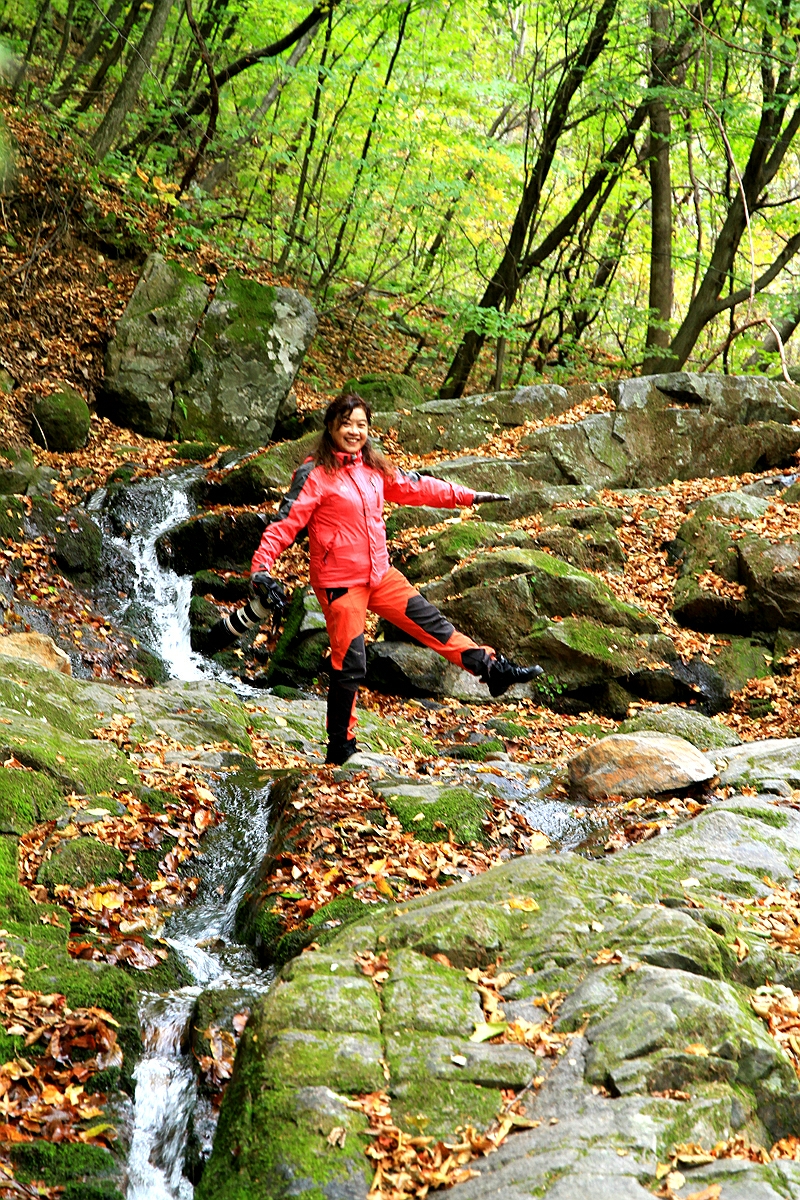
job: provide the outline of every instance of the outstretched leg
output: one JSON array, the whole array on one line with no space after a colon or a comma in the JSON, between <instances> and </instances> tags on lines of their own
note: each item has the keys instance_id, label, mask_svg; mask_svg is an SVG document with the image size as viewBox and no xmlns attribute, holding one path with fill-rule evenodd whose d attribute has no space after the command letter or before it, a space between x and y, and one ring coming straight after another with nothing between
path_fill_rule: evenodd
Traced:
<instances>
[{"instance_id":1,"label":"outstretched leg","mask_svg":"<svg viewBox=\"0 0 800 1200\"><path fill-rule=\"evenodd\" d=\"M328 744L326 763L342 764L356 752L355 729L356 724L355 707L358 688L366 676L366 656L364 638L364 629L369 593L369 587L314 589L325 617L331 649L331 680L328 691L327 706L327 722Z\"/></svg>"},{"instance_id":2,"label":"outstretched leg","mask_svg":"<svg viewBox=\"0 0 800 1200\"><path fill-rule=\"evenodd\" d=\"M424 645L435 650L449 661L481 679L488 687L492 696L499 696L515 683L526 682L543 673L540 667L520 667L495 652L491 647L478 644L459 631L394 568L390 568L379 584L371 589L368 607L406 632Z\"/></svg>"}]
</instances>

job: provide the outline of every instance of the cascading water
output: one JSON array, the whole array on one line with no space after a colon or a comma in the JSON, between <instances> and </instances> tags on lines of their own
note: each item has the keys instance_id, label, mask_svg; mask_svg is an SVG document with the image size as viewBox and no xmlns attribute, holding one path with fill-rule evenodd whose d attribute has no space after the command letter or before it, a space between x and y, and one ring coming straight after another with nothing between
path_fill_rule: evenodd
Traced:
<instances>
[{"instance_id":1,"label":"cascading water","mask_svg":"<svg viewBox=\"0 0 800 1200\"><path fill-rule=\"evenodd\" d=\"M197 867L201 882L192 907L169 916L164 936L181 958L194 982L165 995L145 993L139 1005L145 1052L135 1071L136 1088L133 1131L128 1164L127 1200L192 1200L193 1185L183 1172L190 1130L203 1156L210 1151L216 1119L207 1101L198 1096L189 1043L190 1024L198 997L207 990L230 989L241 998L242 1007L249 1005L270 986L272 974L259 969L250 950L230 941L238 902L267 849L270 777L253 769L240 768L220 781L216 791L224 822L206 833ZM220 677L242 694L252 690L191 649L189 615L192 581L159 564L155 545L160 535L195 514L192 487L202 474L197 467L172 472L119 490L116 494L97 493L89 504L104 526L104 599L109 610L163 661L171 677L183 680Z\"/></svg>"},{"instance_id":2,"label":"cascading water","mask_svg":"<svg viewBox=\"0 0 800 1200\"><path fill-rule=\"evenodd\" d=\"M189 607L192 582L190 576L181 576L159 564L156 553L156 542L161 534L193 515L196 510L191 498L191 487L200 476L199 468L189 468L160 476L126 488L109 499L99 492L88 507L100 510L109 535L105 540L105 574L106 598L113 613L161 658L172 677L185 680L199 679L211 673L208 662L190 648ZM127 598L120 604L120 594Z\"/></svg>"},{"instance_id":3,"label":"cascading water","mask_svg":"<svg viewBox=\"0 0 800 1200\"><path fill-rule=\"evenodd\" d=\"M271 973L259 969L250 951L230 940L237 906L260 861L268 841L269 777L251 769L230 774L218 787L218 799L226 820L205 835L203 857L199 860L200 882L196 903L188 910L180 910L169 919L166 940L181 956L195 983L166 995L144 994L140 1010L146 1051L135 1072L136 1086L134 1129L128 1163L127 1200L191 1200L194 1188L183 1172L190 1123L205 1152L209 1151L214 1122L208 1107L199 1106L194 1073L187 1043L190 1023L197 998L207 989L228 988L240 995L242 1004L250 1004L270 986Z\"/></svg>"}]
</instances>

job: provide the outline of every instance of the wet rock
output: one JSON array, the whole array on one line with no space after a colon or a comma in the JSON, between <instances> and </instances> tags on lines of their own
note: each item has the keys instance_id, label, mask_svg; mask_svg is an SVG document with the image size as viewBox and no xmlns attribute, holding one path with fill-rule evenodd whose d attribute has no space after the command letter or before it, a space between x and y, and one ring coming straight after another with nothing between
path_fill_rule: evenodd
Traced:
<instances>
[{"instance_id":1,"label":"wet rock","mask_svg":"<svg viewBox=\"0 0 800 1200\"><path fill-rule=\"evenodd\" d=\"M167 261L158 253L149 256L127 308L117 324L116 333L106 352L104 390L101 400L103 412L118 424L125 425L146 435L163 438L168 436L174 405L172 386L183 366L193 342L209 296L209 290L204 281L176 263Z\"/></svg>"},{"instance_id":2,"label":"wet rock","mask_svg":"<svg viewBox=\"0 0 800 1200\"><path fill-rule=\"evenodd\" d=\"M252 505L264 503L265 499L275 499L281 496L289 487L293 473L317 445L320 436L316 433L310 433L294 441L285 442L271 448L262 454L252 455L215 474L201 489L203 502L210 504Z\"/></svg>"},{"instance_id":3,"label":"wet rock","mask_svg":"<svg viewBox=\"0 0 800 1200\"><path fill-rule=\"evenodd\" d=\"M575 756L569 762L569 780L572 794L590 800L600 800L616 795L627 797L644 796L685 789L711 779L716 773L713 763L685 739L665 734L643 732L639 734L617 734L608 736Z\"/></svg>"},{"instance_id":4,"label":"wet rock","mask_svg":"<svg viewBox=\"0 0 800 1200\"><path fill-rule=\"evenodd\" d=\"M68 675L72 675L72 665L69 656L50 638L33 631L26 633L14 633L4 637L0 643L0 652L4 656L33 662L42 667Z\"/></svg>"},{"instance_id":5,"label":"wet rock","mask_svg":"<svg viewBox=\"0 0 800 1200\"><path fill-rule=\"evenodd\" d=\"M668 706L663 708L650 708L620 725L618 732L624 734L652 731L681 738L689 742L701 751L715 750L740 745L742 740L726 726L692 709L675 706Z\"/></svg>"},{"instance_id":6,"label":"wet rock","mask_svg":"<svg viewBox=\"0 0 800 1200\"><path fill-rule=\"evenodd\" d=\"M34 441L49 451L73 451L85 446L88 437L91 421L90 411L82 395L75 388L63 383L57 392L37 397L33 403L31 434Z\"/></svg>"},{"instance_id":7,"label":"wet rock","mask_svg":"<svg viewBox=\"0 0 800 1200\"><path fill-rule=\"evenodd\" d=\"M265 520L260 514L244 512L239 514L219 513L207 514L188 520L160 535L156 543L156 551L160 564L169 566L179 574L193 574L201 570L216 568L249 572L250 562L263 534Z\"/></svg>"},{"instance_id":8,"label":"wet rock","mask_svg":"<svg viewBox=\"0 0 800 1200\"><path fill-rule=\"evenodd\" d=\"M55 539L55 561L66 574L77 582L92 584L99 579L102 565L102 534L97 524L85 511L75 508L66 513L58 524Z\"/></svg>"},{"instance_id":9,"label":"wet rock","mask_svg":"<svg viewBox=\"0 0 800 1200\"><path fill-rule=\"evenodd\" d=\"M238 446L260 445L269 439L317 325L316 315L307 299L294 289L268 286L230 271L219 285L202 321L202 335L197 337L175 382L171 424L176 437L228 442Z\"/></svg>"},{"instance_id":10,"label":"wet rock","mask_svg":"<svg viewBox=\"0 0 800 1200\"><path fill-rule=\"evenodd\" d=\"M451 697L468 701L487 702L488 694L484 685L474 676L449 663L434 651L409 642L383 641L369 644L367 648L367 685L378 691L414 698L439 697ZM531 685L516 685L508 694L511 698L531 694Z\"/></svg>"}]
</instances>

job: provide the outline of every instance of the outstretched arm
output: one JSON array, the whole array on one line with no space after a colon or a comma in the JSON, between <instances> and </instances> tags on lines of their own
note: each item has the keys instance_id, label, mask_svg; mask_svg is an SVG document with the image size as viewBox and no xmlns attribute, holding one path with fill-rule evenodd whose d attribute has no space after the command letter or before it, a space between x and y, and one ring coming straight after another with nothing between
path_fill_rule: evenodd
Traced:
<instances>
[{"instance_id":1,"label":"outstretched arm","mask_svg":"<svg viewBox=\"0 0 800 1200\"><path fill-rule=\"evenodd\" d=\"M433 507L452 508L466 507L472 505L476 494L472 489L415 472L405 472L397 469L393 480L387 480L384 486L385 499L396 503L419 506L428 505Z\"/></svg>"},{"instance_id":2,"label":"outstretched arm","mask_svg":"<svg viewBox=\"0 0 800 1200\"><path fill-rule=\"evenodd\" d=\"M304 529L319 501L319 492L314 473L315 462L308 460L295 471L290 488L282 500L276 520L267 526L252 560L251 574L269 573L279 555L292 544L299 532Z\"/></svg>"}]
</instances>

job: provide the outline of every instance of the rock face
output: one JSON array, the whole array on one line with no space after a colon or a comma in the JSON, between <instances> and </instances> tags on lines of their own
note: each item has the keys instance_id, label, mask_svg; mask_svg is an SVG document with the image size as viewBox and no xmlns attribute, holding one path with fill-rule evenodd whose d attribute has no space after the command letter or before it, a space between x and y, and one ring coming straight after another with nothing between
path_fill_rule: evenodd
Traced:
<instances>
[{"instance_id":1,"label":"rock face","mask_svg":"<svg viewBox=\"0 0 800 1200\"><path fill-rule=\"evenodd\" d=\"M154 253L148 260L107 354L103 405L109 417L152 437L204 438L248 447L268 440L316 327L316 317L305 298L290 289L274 288L244 279L231 271L219 285L211 302L205 281Z\"/></svg>"},{"instance_id":2,"label":"rock face","mask_svg":"<svg viewBox=\"0 0 800 1200\"><path fill-rule=\"evenodd\" d=\"M615 796L630 798L680 790L710 780L716 773L714 764L685 739L670 735L646 731L640 733L611 735L594 744L571 759L568 768L571 793L578 798L595 801Z\"/></svg>"},{"instance_id":3,"label":"rock face","mask_svg":"<svg viewBox=\"0 0 800 1200\"><path fill-rule=\"evenodd\" d=\"M73 451L85 446L89 433L91 418L88 406L79 391L65 383L58 392L37 397L33 405L31 435L35 442L50 451Z\"/></svg>"},{"instance_id":4,"label":"rock face","mask_svg":"<svg viewBox=\"0 0 800 1200\"><path fill-rule=\"evenodd\" d=\"M773 542L763 535L769 530L771 516L778 517L786 506L781 492L771 497L758 496L744 490L717 495L699 503L692 515L682 524L670 549L680 571L674 590L673 613L679 622L694 629L744 633L754 630L800 629L800 530Z\"/></svg>"},{"instance_id":5,"label":"rock face","mask_svg":"<svg viewBox=\"0 0 800 1200\"><path fill-rule=\"evenodd\" d=\"M231 1200L260 1188L263 1195L291 1195L366 1198L363 1126L346 1101L355 1093L381 1088L390 1095L393 1118L406 1131L450 1139L459 1125L485 1126L500 1107L502 1089L524 1087L536 1074L542 1081L524 1099L525 1114L537 1127L511 1135L499 1151L471 1164L479 1174L457 1188L469 1200L537 1195L552 1200L589 1196L646 1200L656 1186L656 1169L682 1141L710 1146L737 1133L766 1147L795 1128L800 1117L800 1084L788 1059L750 1002L765 980L794 989L800 980L796 957L770 941L747 934L749 926L721 901L769 894L764 877L791 884L800 861L800 819L792 808L777 809L762 798L734 796L684 825L602 861L550 854L519 858L468 881L397 907L390 905L340 929L320 950L306 952L283 967L271 992L258 1003L243 1038L222 1111L213 1153L197 1192L198 1200ZM568 993L558 1013L556 1032L574 1035L557 1059L543 1059L510 1042L473 1043L469 1035L484 1018L464 970L498 961L509 975L502 989L505 1018L540 1023L543 1009L534 1002L557 989ZM800 1189L798 1164L720 1160L698 1169L683 1165L682 1198L720 1181L723 1198L777 1200ZM356 954L386 951L388 976L379 992L358 970ZM348 1131L342 1148L325 1139L334 1124ZM737 939L747 940L750 953L740 962Z\"/></svg>"}]
</instances>

